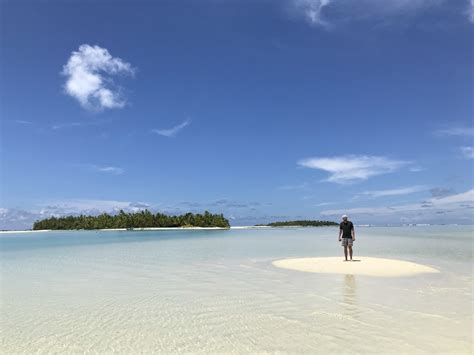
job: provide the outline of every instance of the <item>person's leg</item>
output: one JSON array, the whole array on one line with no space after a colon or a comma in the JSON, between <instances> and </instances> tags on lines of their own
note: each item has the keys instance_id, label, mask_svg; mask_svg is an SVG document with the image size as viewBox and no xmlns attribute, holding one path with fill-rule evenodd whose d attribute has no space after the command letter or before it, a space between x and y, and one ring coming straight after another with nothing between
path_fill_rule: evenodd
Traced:
<instances>
[{"instance_id":1,"label":"person's leg","mask_svg":"<svg viewBox=\"0 0 474 355\"><path fill-rule=\"evenodd\" d=\"M344 245L344 252L346 262L348 260L347 256L348 257L347 245Z\"/></svg>"},{"instance_id":2,"label":"person's leg","mask_svg":"<svg viewBox=\"0 0 474 355\"><path fill-rule=\"evenodd\" d=\"M349 249L350 259L352 262L353 251L352 246L349 245L348 247ZM347 260L347 257L346 258Z\"/></svg>"}]
</instances>

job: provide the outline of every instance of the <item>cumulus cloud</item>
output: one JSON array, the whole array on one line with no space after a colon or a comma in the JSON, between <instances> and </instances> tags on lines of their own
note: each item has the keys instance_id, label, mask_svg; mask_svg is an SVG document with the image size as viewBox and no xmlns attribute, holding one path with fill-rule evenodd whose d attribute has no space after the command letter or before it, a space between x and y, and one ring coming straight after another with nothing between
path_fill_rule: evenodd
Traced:
<instances>
[{"instance_id":1,"label":"cumulus cloud","mask_svg":"<svg viewBox=\"0 0 474 355\"><path fill-rule=\"evenodd\" d=\"M117 75L133 75L134 71L130 64L117 57L112 57L108 50L97 45L93 46L86 44L82 44L77 51L73 51L66 65L64 65L62 73L66 78L66 82L64 86L66 93L78 101L83 108L93 110L120 108L124 106L126 102L119 87L115 85L112 78Z\"/></svg>"},{"instance_id":2,"label":"cumulus cloud","mask_svg":"<svg viewBox=\"0 0 474 355\"><path fill-rule=\"evenodd\" d=\"M38 219L38 212L32 212L19 209L0 208L0 230L14 230L31 229L34 221Z\"/></svg>"},{"instance_id":3,"label":"cumulus cloud","mask_svg":"<svg viewBox=\"0 0 474 355\"><path fill-rule=\"evenodd\" d=\"M474 159L474 147L468 146L463 146L465 147L460 147L461 152L464 158L469 159Z\"/></svg>"},{"instance_id":4,"label":"cumulus cloud","mask_svg":"<svg viewBox=\"0 0 474 355\"><path fill-rule=\"evenodd\" d=\"M365 191L359 194L359 195L363 195L368 196L372 198L391 196L405 195L414 193L426 190L426 186L411 186L413 187L408 187L393 189L379 190Z\"/></svg>"},{"instance_id":5,"label":"cumulus cloud","mask_svg":"<svg viewBox=\"0 0 474 355\"><path fill-rule=\"evenodd\" d=\"M188 119L181 123L171 128L167 129L153 129L152 132L163 136L170 137L174 137L182 130L190 124L192 122Z\"/></svg>"},{"instance_id":6,"label":"cumulus cloud","mask_svg":"<svg viewBox=\"0 0 474 355\"><path fill-rule=\"evenodd\" d=\"M41 207L39 211L41 214L54 215L58 216L72 214L90 214L92 215L105 212L108 213L115 213L121 210L121 209L128 212L135 212L150 207L150 204L142 202L134 202L110 200L100 200L74 199L76 200L56 201L40 207Z\"/></svg>"},{"instance_id":7,"label":"cumulus cloud","mask_svg":"<svg viewBox=\"0 0 474 355\"><path fill-rule=\"evenodd\" d=\"M337 157L315 157L303 159L298 162L299 166L326 171L330 174L326 181L337 183L348 183L366 180L371 177L378 175L394 172L410 162L395 160L379 156L351 155Z\"/></svg>"}]
</instances>

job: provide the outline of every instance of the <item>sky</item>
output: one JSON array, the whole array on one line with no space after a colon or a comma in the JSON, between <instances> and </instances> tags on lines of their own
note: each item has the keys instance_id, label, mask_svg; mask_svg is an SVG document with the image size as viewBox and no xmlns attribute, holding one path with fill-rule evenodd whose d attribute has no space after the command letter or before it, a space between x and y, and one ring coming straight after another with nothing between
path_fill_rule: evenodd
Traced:
<instances>
[{"instance_id":1,"label":"sky","mask_svg":"<svg viewBox=\"0 0 474 355\"><path fill-rule=\"evenodd\" d=\"M251 225L279 220L318 219L338 221L345 212L355 224L453 223L472 224L474 213L473 166L473 46L474 4L468 0L315 0L87 1L17 1L2 1L0 7L1 178L0 229L30 229L35 219L72 214L148 210L167 213L204 212L223 213L233 225Z\"/></svg>"}]
</instances>

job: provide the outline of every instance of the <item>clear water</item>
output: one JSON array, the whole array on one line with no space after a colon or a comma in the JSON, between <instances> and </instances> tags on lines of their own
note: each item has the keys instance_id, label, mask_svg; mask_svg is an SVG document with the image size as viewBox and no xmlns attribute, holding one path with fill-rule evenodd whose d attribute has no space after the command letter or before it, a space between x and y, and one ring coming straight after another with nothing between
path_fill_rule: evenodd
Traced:
<instances>
[{"instance_id":1,"label":"clear water","mask_svg":"<svg viewBox=\"0 0 474 355\"><path fill-rule=\"evenodd\" d=\"M337 240L337 229L329 228L211 231L83 232L57 232L1 235L1 353L101 353L105 352L138 353L436 353L469 354L473 352L473 272L472 265L473 227L449 226L425 227L357 228L358 236L354 249L357 255L403 259L439 268L440 273L403 278L379 278L363 276L315 274L274 268L271 261L291 257L326 256L340 255L342 251Z\"/></svg>"}]
</instances>

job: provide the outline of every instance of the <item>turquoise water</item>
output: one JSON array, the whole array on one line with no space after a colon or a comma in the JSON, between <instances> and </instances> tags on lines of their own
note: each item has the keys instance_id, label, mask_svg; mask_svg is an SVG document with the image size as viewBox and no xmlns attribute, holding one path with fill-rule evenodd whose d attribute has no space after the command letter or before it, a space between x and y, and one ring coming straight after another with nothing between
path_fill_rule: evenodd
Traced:
<instances>
[{"instance_id":1,"label":"turquoise water","mask_svg":"<svg viewBox=\"0 0 474 355\"><path fill-rule=\"evenodd\" d=\"M383 278L354 275L314 274L275 268L271 262L283 258L342 255L335 228L197 231L54 232L0 235L1 255L1 353L95 352L144 353L344 353L472 353L473 227L451 226L428 226L424 227L358 227L354 251L358 255L406 260L435 267L440 273L401 278Z\"/></svg>"}]
</instances>

